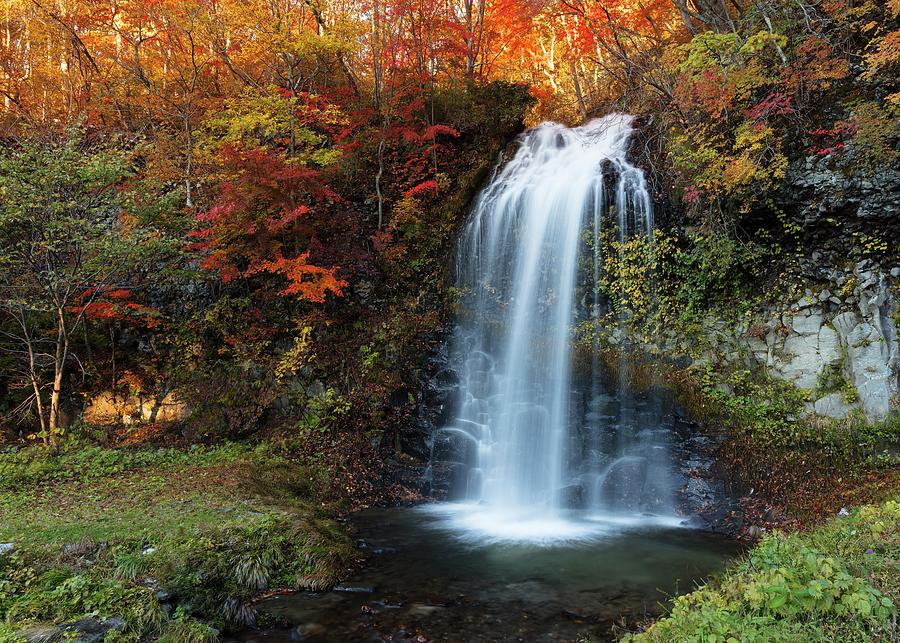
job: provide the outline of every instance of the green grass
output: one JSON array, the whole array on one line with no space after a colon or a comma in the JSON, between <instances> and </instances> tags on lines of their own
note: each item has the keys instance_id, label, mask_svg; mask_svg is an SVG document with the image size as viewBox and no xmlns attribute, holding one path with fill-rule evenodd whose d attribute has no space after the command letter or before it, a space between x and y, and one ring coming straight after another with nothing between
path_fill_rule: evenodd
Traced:
<instances>
[{"instance_id":1,"label":"green grass","mask_svg":"<svg viewBox=\"0 0 900 643\"><path fill-rule=\"evenodd\" d=\"M165 448L128 448L112 449L82 444L74 441L64 445L61 452L54 454L43 448L30 448L12 449L0 454L0 490L11 490L26 489L38 484L74 480L84 481L101 478L123 472L153 467L169 467L181 465L213 464L232 460L251 451L251 447L241 443L229 443L213 447L194 445L187 449Z\"/></svg>"},{"instance_id":2,"label":"green grass","mask_svg":"<svg viewBox=\"0 0 900 643\"><path fill-rule=\"evenodd\" d=\"M244 627L256 618L251 599L261 591L274 588L322 589L336 582L354 558L354 550L342 529L329 519L314 496L320 474L290 462L264 446L256 449L228 445L214 449L164 450L90 449L95 461L74 450L52 458L31 450L0 455L3 471L13 473L0 487L0 542L15 542L14 552L0 556L0 642L18 640L16 632L41 623L71 623L87 616L125 618L126 627L116 640L215 641L220 630Z\"/></svg>"},{"instance_id":3,"label":"green grass","mask_svg":"<svg viewBox=\"0 0 900 643\"><path fill-rule=\"evenodd\" d=\"M626 636L625 641L694 641L708 643L754 641L824 641L861 642L898 640L900 632L897 621L900 586L900 503L894 499L880 506L866 506L807 533L773 534L757 545L744 560L727 571L721 579L676 599L670 615L655 623L644 633Z\"/></svg>"}]
</instances>

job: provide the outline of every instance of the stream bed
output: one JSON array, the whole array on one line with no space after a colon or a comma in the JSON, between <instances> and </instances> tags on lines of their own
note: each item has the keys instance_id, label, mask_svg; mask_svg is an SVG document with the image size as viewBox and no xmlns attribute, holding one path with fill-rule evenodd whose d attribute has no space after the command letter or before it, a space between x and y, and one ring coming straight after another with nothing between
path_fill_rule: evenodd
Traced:
<instances>
[{"instance_id":1,"label":"stream bed","mask_svg":"<svg viewBox=\"0 0 900 643\"><path fill-rule=\"evenodd\" d=\"M581 526L577 538L541 542L474 539L458 529L454 504L436 504L419 507L368 510L352 516L359 546L369 559L356 574L330 592L305 592L274 597L257 605L260 611L282 619L288 626L278 629L247 632L231 641L280 643L298 641L436 641L447 642L607 640L611 624L659 613L668 597L691 590L696 582L722 569L728 560L740 552L740 544L722 537L646 519L601 519L588 516L570 517L572 524Z\"/></svg>"}]
</instances>

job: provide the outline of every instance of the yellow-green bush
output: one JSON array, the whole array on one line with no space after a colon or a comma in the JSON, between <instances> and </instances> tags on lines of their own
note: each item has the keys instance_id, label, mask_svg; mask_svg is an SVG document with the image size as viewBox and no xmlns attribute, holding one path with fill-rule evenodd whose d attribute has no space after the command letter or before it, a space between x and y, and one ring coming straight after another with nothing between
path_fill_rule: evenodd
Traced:
<instances>
[{"instance_id":1,"label":"yellow-green bush","mask_svg":"<svg viewBox=\"0 0 900 643\"><path fill-rule=\"evenodd\" d=\"M628 641L694 641L706 643L757 641L856 641L895 640L900 631L897 624L897 606L900 599L900 577L897 573L897 561L900 556L900 502L892 500L879 507L866 506L806 534L773 534L765 539L720 579L676 599L670 614L642 633L624 637Z\"/></svg>"}]
</instances>

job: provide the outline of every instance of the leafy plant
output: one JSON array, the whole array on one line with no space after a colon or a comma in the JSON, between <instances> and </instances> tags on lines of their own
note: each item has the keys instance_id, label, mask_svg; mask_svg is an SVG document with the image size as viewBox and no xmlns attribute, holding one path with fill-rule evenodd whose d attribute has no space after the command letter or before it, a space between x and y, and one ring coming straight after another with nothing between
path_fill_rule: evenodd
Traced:
<instances>
[{"instance_id":1,"label":"leafy plant","mask_svg":"<svg viewBox=\"0 0 900 643\"><path fill-rule=\"evenodd\" d=\"M896 614L900 591L896 575L890 572L898 552L898 526L900 522L900 502L889 501L880 507L867 506L807 534L772 534L756 546L742 562L727 571L723 577L675 600L670 615L653 625L644 633L625 636L628 641L852 640L891 640L897 633Z\"/></svg>"}]
</instances>

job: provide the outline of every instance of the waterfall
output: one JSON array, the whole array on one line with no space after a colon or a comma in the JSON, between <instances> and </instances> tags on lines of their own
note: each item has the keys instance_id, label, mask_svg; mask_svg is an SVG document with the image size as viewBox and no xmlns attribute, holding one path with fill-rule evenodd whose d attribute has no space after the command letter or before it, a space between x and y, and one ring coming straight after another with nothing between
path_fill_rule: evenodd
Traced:
<instances>
[{"instance_id":1,"label":"waterfall","mask_svg":"<svg viewBox=\"0 0 900 643\"><path fill-rule=\"evenodd\" d=\"M605 225L615 226L621 242L639 234L652 243L653 223L652 205L644 173L626 160L634 118L616 113L575 128L546 122L522 135L515 157L499 168L479 198L460 237L456 267L460 304L453 349L461 379L455 420L439 431L444 439L454 441L460 453L453 496L473 507L471 515L495 534L577 535L585 525L572 517L575 510L581 518L667 510L671 505L665 472L668 464L664 442L656 438L653 426L622 429L603 412L611 397L596 374L584 394L575 394L572 347L575 323L591 317L599 319L603 304L596 285L603 269L600 236ZM592 293L582 294L585 268L593 273Z\"/></svg>"}]
</instances>

